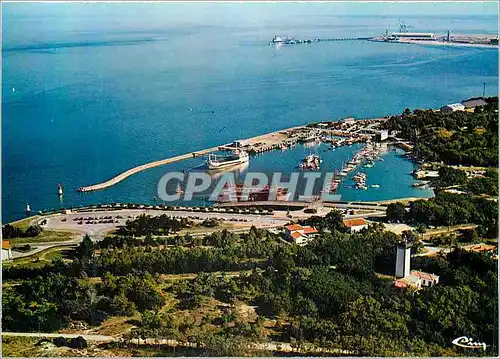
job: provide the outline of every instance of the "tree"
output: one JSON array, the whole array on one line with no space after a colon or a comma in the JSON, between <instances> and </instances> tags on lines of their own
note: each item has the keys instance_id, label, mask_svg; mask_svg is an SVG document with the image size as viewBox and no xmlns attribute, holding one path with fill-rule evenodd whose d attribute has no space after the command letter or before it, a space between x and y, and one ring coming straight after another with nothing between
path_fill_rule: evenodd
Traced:
<instances>
[{"instance_id":1,"label":"tree","mask_svg":"<svg viewBox=\"0 0 500 359\"><path fill-rule=\"evenodd\" d=\"M395 202L397 203L392 203L387 206L386 214L387 218L390 222L404 222L406 215L406 208L404 204L400 202Z\"/></svg>"},{"instance_id":2,"label":"tree","mask_svg":"<svg viewBox=\"0 0 500 359\"><path fill-rule=\"evenodd\" d=\"M433 182L436 186L445 187L456 185L460 185L464 184L467 180L467 176L465 172L459 169L454 168L449 166L443 166L438 170L439 178Z\"/></svg>"},{"instance_id":3,"label":"tree","mask_svg":"<svg viewBox=\"0 0 500 359\"><path fill-rule=\"evenodd\" d=\"M396 310L383 308L382 304L373 297L360 297L351 304L348 309L341 317L343 336L357 338L355 342L345 341L346 349L350 349L355 351L362 355L374 356L387 354L387 352L397 353L401 353L405 352L405 345L408 340L409 332L408 328L409 316L404 311L401 313Z\"/></svg>"},{"instance_id":4,"label":"tree","mask_svg":"<svg viewBox=\"0 0 500 359\"><path fill-rule=\"evenodd\" d=\"M27 228L24 234L24 236L29 237L35 237L39 235L43 230L41 226L37 225L32 225Z\"/></svg>"},{"instance_id":5,"label":"tree","mask_svg":"<svg viewBox=\"0 0 500 359\"><path fill-rule=\"evenodd\" d=\"M83 262L88 262L92 260L94 253L94 245L92 241L88 235L85 235L76 250L76 256Z\"/></svg>"}]
</instances>

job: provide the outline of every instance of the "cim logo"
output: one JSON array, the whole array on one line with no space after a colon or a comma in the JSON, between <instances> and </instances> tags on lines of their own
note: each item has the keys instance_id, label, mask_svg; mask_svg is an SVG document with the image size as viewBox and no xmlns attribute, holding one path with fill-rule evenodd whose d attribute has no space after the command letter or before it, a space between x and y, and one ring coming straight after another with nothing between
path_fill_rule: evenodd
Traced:
<instances>
[{"instance_id":1,"label":"cim logo","mask_svg":"<svg viewBox=\"0 0 500 359\"><path fill-rule=\"evenodd\" d=\"M486 343L482 342L482 343L478 342L474 342L473 339L466 336L462 336L453 340L452 343L453 344L459 347L471 349L481 349L486 350Z\"/></svg>"}]
</instances>

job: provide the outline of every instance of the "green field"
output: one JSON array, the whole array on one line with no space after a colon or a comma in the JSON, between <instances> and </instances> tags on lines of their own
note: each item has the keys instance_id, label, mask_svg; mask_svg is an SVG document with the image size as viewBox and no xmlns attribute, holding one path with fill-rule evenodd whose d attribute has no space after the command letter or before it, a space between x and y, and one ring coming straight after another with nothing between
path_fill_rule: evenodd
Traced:
<instances>
[{"instance_id":1,"label":"green field","mask_svg":"<svg viewBox=\"0 0 500 359\"><path fill-rule=\"evenodd\" d=\"M55 242L72 240L79 232L62 231L46 230L42 230L44 231L35 237L16 237L10 239L12 245L20 245L29 243L32 244L36 243Z\"/></svg>"},{"instance_id":2,"label":"green field","mask_svg":"<svg viewBox=\"0 0 500 359\"><path fill-rule=\"evenodd\" d=\"M63 259L67 258L66 253L64 253L73 247L70 245L60 245L62 246L52 247L29 256L24 257L11 261L7 261L1 264L6 268L16 266L28 268L40 268L51 262L53 260L58 258Z\"/></svg>"},{"instance_id":3,"label":"green field","mask_svg":"<svg viewBox=\"0 0 500 359\"><path fill-rule=\"evenodd\" d=\"M41 218L41 216L40 215L36 215L34 216L28 217L18 221L12 222L10 224L23 230L24 231L30 226L31 222L35 222L37 220Z\"/></svg>"}]
</instances>

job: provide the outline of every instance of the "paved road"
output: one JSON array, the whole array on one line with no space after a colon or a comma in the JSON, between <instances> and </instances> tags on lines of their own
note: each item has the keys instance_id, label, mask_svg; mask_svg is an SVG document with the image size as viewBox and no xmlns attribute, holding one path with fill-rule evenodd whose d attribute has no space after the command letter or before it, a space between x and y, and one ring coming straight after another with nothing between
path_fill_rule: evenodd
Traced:
<instances>
[{"instance_id":1,"label":"paved road","mask_svg":"<svg viewBox=\"0 0 500 359\"><path fill-rule=\"evenodd\" d=\"M56 242L48 242L34 243L30 243L31 247L36 246L36 248L34 248L30 251L26 252L19 252L15 250L12 250L12 255L13 259L17 259L31 256L38 253L42 252L48 249L61 246L65 246L76 245L80 243L81 237L77 239L68 241Z\"/></svg>"},{"instance_id":2,"label":"paved road","mask_svg":"<svg viewBox=\"0 0 500 359\"><path fill-rule=\"evenodd\" d=\"M255 201L251 202L223 203L217 205L217 207L248 207L265 206L282 207L286 209L288 207L298 207L319 206L336 208L345 209L360 209L371 210L376 209L385 211L388 207L378 204L379 203L368 204L352 202L348 203L326 202L309 202L287 201Z\"/></svg>"}]
</instances>

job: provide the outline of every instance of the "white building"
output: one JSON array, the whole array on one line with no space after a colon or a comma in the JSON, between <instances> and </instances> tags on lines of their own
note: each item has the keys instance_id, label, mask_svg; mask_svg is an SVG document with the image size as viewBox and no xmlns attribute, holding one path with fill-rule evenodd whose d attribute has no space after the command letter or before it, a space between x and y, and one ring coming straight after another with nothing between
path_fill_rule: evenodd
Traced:
<instances>
[{"instance_id":1,"label":"white building","mask_svg":"<svg viewBox=\"0 0 500 359\"><path fill-rule=\"evenodd\" d=\"M11 248L10 241L6 240L2 240L2 261L7 260L9 260L13 258Z\"/></svg>"},{"instance_id":2,"label":"white building","mask_svg":"<svg viewBox=\"0 0 500 359\"><path fill-rule=\"evenodd\" d=\"M436 38L434 33L425 33L407 32L404 32L400 33L392 33L392 37L397 39L418 40L435 40Z\"/></svg>"},{"instance_id":3,"label":"white building","mask_svg":"<svg viewBox=\"0 0 500 359\"><path fill-rule=\"evenodd\" d=\"M356 123L356 119L353 117L348 117L350 118L345 118L341 120L340 119L340 123L345 124L352 125Z\"/></svg>"},{"instance_id":4,"label":"white building","mask_svg":"<svg viewBox=\"0 0 500 359\"><path fill-rule=\"evenodd\" d=\"M465 110L465 106L463 104L459 103L455 103L453 104L449 104L442 107L441 108L440 110L443 112L448 112L463 111Z\"/></svg>"},{"instance_id":5,"label":"white building","mask_svg":"<svg viewBox=\"0 0 500 359\"><path fill-rule=\"evenodd\" d=\"M424 287L429 287L434 285L439 282L439 276L434 275L429 273L418 271L412 271L409 275L403 278L395 280L395 286L399 288L407 288L409 287L418 290Z\"/></svg>"},{"instance_id":6,"label":"white building","mask_svg":"<svg viewBox=\"0 0 500 359\"><path fill-rule=\"evenodd\" d=\"M412 276L416 277L421 280L421 282L422 286L432 286L439 283L439 276L432 274L420 271L411 271L410 276Z\"/></svg>"},{"instance_id":7,"label":"white building","mask_svg":"<svg viewBox=\"0 0 500 359\"><path fill-rule=\"evenodd\" d=\"M389 134L388 130L381 130L376 132L376 136L377 140L381 142L389 138Z\"/></svg>"},{"instance_id":8,"label":"white building","mask_svg":"<svg viewBox=\"0 0 500 359\"><path fill-rule=\"evenodd\" d=\"M410 272L410 267L411 247L407 242L402 242L397 245L396 263L395 274L396 279L394 283L397 288L405 288L409 287L418 290L424 287L432 286L439 283L439 277L437 275L415 270Z\"/></svg>"}]
</instances>

